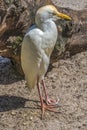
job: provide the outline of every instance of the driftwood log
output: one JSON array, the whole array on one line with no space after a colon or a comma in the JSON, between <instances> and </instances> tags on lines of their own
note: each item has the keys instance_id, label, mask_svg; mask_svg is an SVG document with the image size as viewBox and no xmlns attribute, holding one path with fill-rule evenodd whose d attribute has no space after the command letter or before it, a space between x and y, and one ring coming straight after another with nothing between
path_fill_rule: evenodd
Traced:
<instances>
[{"instance_id":1,"label":"driftwood log","mask_svg":"<svg viewBox=\"0 0 87 130\"><path fill-rule=\"evenodd\" d=\"M16 67L19 72L23 72L21 71L20 58L20 53L22 40L25 33L28 28L33 24L34 24L34 17L37 9L43 5L52 4L51 0L10 0L0 0L0 55L4 57L7 57L11 59L13 63ZM73 21L71 22L65 21L67 22L63 22L63 24L56 24L58 25L59 37L51 58L51 62L55 62L56 61L60 58L70 56L79 52L86 50L87 48L87 10L78 11L74 11L70 9L57 7L59 10L68 14L73 18Z\"/></svg>"}]
</instances>

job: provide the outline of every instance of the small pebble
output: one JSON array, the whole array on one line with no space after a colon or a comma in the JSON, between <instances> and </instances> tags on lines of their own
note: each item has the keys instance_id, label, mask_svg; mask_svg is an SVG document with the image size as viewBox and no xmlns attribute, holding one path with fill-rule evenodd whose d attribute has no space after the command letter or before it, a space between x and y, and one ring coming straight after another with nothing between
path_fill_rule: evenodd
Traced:
<instances>
[{"instance_id":1,"label":"small pebble","mask_svg":"<svg viewBox=\"0 0 87 130\"><path fill-rule=\"evenodd\" d=\"M16 115L16 112L14 111L13 110L11 114L13 115Z\"/></svg>"},{"instance_id":2,"label":"small pebble","mask_svg":"<svg viewBox=\"0 0 87 130\"><path fill-rule=\"evenodd\" d=\"M27 123L25 122L23 122L24 127Z\"/></svg>"},{"instance_id":3,"label":"small pebble","mask_svg":"<svg viewBox=\"0 0 87 130\"><path fill-rule=\"evenodd\" d=\"M30 120L33 120L33 117L31 115Z\"/></svg>"}]
</instances>

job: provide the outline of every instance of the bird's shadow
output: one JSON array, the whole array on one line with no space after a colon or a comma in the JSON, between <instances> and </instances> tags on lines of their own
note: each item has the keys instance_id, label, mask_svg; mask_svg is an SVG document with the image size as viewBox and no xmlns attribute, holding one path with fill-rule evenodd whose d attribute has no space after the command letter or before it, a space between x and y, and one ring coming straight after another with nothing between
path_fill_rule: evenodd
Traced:
<instances>
[{"instance_id":1,"label":"bird's shadow","mask_svg":"<svg viewBox=\"0 0 87 130\"><path fill-rule=\"evenodd\" d=\"M0 97L0 112L5 112L11 110L15 110L20 108L24 108L27 109L25 108L33 109L37 109L37 107L31 107L33 106L25 107L25 104L27 101L36 103L37 105L38 101L34 100L26 99L22 97L12 96L7 95L3 95L1 96Z\"/></svg>"},{"instance_id":2,"label":"bird's shadow","mask_svg":"<svg viewBox=\"0 0 87 130\"><path fill-rule=\"evenodd\" d=\"M7 63L2 63L0 60L0 85L10 84L14 83L18 81L20 81L24 79L24 76L22 76L15 70L14 66L11 62ZM3 57L3 59L4 59L4 58Z\"/></svg>"}]
</instances>

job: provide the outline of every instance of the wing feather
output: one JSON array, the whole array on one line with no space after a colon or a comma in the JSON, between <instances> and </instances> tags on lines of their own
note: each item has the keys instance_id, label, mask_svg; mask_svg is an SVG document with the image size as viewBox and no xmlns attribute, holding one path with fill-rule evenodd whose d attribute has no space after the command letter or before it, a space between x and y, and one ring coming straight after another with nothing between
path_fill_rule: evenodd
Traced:
<instances>
[{"instance_id":1,"label":"wing feather","mask_svg":"<svg viewBox=\"0 0 87 130\"><path fill-rule=\"evenodd\" d=\"M27 34L28 35L25 35L22 45L21 54L21 62L22 66L25 76L26 79L29 87L31 89L32 87L33 89L37 81L38 72L40 67L40 65L42 58L40 46L41 42L41 38L40 36L37 38L35 38L36 36L34 38L34 34L33 36L32 34L33 30L32 32ZM35 39L36 39L38 40L36 41Z\"/></svg>"}]
</instances>

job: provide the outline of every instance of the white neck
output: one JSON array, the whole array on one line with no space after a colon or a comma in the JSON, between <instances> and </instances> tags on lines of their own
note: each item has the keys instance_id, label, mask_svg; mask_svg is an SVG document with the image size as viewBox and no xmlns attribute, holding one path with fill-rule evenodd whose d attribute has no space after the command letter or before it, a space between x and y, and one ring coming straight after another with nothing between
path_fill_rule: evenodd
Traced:
<instances>
[{"instance_id":1,"label":"white neck","mask_svg":"<svg viewBox=\"0 0 87 130\"><path fill-rule=\"evenodd\" d=\"M42 23L37 25L39 29L40 29L44 32L48 32L57 34L57 28L55 22L54 22L51 20L46 20L46 21Z\"/></svg>"}]
</instances>

